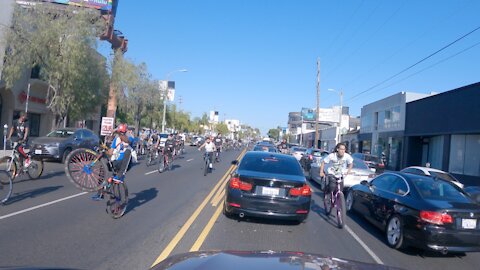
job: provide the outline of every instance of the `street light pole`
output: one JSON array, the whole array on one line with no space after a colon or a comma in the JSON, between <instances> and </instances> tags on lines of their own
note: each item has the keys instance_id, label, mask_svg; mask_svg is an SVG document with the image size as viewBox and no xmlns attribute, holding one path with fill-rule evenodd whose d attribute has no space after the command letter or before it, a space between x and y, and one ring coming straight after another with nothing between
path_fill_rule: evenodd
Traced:
<instances>
[{"instance_id":1,"label":"street light pole","mask_svg":"<svg viewBox=\"0 0 480 270\"><path fill-rule=\"evenodd\" d=\"M168 89L168 85L169 79L172 74L176 72L186 72L189 70L185 69L179 69L181 70L176 70L171 72L166 75L166 86L164 90L163 101L163 112L162 129L162 133L165 133L165 128L166 120L165 122L166 112L166 105Z\"/></svg>"},{"instance_id":2,"label":"street light pole","mask_svg":"<svg viewBox=\"0 0 480 270\"><path fill-rule=\"evenodd\" d=\"M339 130L337 142L338 144L341 140L341 128L342 120L343 102L343 92L342 90L338 91L334 89L328 89L328 91L334 92L338 94L339 94L340 98L340 104L339 121Z\"/></svg>"}]
</instances>

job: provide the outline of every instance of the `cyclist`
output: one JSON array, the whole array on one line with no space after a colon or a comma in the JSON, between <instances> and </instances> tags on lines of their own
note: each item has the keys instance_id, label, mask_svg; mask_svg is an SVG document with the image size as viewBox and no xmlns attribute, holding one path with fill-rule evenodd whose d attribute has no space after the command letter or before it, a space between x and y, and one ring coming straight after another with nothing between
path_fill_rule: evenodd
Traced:
<instances>
[{"instance_id":1,"label":"cyclist","mask_svg":"<svg viewBox=\"0 0 480 270\"><path fill-rule=\"evenodd\" d=\"M130 141L132 138L127 136L127 125L122 123L117 128L114 132L114 138L108 153L110 156L112 161L113 169L115 173L112 180L116 182L122 183L131 161L131 152ZM100 189L97 194L92 197L93 200L99 200L103 199L103 189Z\"/></svg>"},{"instance_id":2,"label":"cyclist","mask_svg":"<svg viewBox=\"0 0 480 270\"><path fill-rule=\"evenodd\" d=\"M20 117L14 121L9 133L7 140L13 141L14 149L20 153L19 158L20 167L24 164L26 168L30 166L30 159L24 151L23 147L27 143L29 132L29 126L27 117L25 112L20 112ZM25 162L23 162L24 160L25 158Z\"/></svg>"},{"instance_id":3,"label":"cyclist","mask_svg":"<svg viewBox=\"0 0 480 270\"><path fill-rule=\"evenodd\" d=\"M320 178L325 177L324 168L325 164L332 163L332 165L328 168L328 172L326 180L326 188L328 188L330 183L341 177L343 170L347 169L348 164L347 176L350 173L353 167L353 159L346 151L346 145L343 143L338 143L335 148L334 152L329 154L328 156L323 159L320 168ZM343 190L343 183L342 181L341 186Z\"/></svg>"},{"instance_id":4,"label":"cyclist","mask_svg":"<svg viewBox=\"0 0 480 270\"><path fill-rule=\"evenodd\" d=\"M281 143L278 146L279 151L284 154L287 154L288 152L288 146L286 140L287 139L283 139Z\"/></svg>"},{"instance_id":5,"label":"cyclist","mask_svg":"<svg viewBox=\"0 0 480 270\"><path fill-rule=\"evenodd\" d=\"M222 136L221 138L221 133L218 133L216 138L215 138L214 142L216 149L217 154L216 157L216 161L218 162L220 158L220 152L222 151L223 141Z\"/></svg>"},{"instance_id":6,"label":"cyclist","mask_svg":"<svg viewBox=\"0 0 480 270\"><path fill-rule=\"evenodd\" d=\"M167 162L170 163L173 161L173 153L175 149L175 139L173 138L173 134L169 134L166 141L165 142L163 153L167 159Z\"/></svg>"},{"instance_id":7,"label":"cyclist","mask_svg":"<svg viewBox=\"0 0 480 270\"><path fill-rule=\"evenodd\" d=\"M213 154L216 150L216 146L214 142L213 144L213 138L207 137L205 143L202 144L198 149L200 152L202 148L205 148L205 154L207 157L209 161L209 168L212 169L213 165L212 166Z\"/></svg>"}]
</instances>

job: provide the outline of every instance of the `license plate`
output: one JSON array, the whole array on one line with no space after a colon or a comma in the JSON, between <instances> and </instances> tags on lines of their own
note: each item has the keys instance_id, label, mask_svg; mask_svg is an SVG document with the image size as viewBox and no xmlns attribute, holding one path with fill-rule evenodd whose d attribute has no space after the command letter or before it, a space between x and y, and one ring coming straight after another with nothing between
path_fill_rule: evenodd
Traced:
<instances>
[{"instance_id":1,"label":"license plate","mask_svg":"<svg viewBox=\"0 0 480 270\"><path fill-rule=\"evenodd\" d=\"M467 229L474 229L476 228L476 224L477 220L475 219L462 219L462 228Z\"/></svg>"},{"instance_id":2,"label":"license plate","mask_svg":"<svg viewBox=\"0 0 480 270\"><path fill-rule=\"evenodd\" d=\"M35 154L42 154L42 150L40 149L35 149Z\"/></svg>"},{"instance_id":3,"label":"license plate","mask_svg":"<svg viewBox=\"0 0 480 270\"><path fill-rule=\"evenodd\" d=\"M262 190L262 195L278 196L279 194L279 189L277 188L263 187Z\"/></svg>"}]
</instances>

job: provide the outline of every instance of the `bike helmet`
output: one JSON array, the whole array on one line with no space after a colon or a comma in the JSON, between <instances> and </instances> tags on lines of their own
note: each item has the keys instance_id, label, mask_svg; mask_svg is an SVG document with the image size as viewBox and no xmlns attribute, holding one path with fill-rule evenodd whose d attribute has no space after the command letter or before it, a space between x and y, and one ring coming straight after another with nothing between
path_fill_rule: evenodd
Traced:
<instances>
[{"instance_id":1,"label":"bike helmet","mask_svg":"<svg viewBox=\"0 0 480 270\"><path fill-rule=\"evenodd\" d=\"M123 123L121 124L119 124L117 128L117 131L120 133L126 133L127 129L127 125Z\"/></svg>"}]
</instances>

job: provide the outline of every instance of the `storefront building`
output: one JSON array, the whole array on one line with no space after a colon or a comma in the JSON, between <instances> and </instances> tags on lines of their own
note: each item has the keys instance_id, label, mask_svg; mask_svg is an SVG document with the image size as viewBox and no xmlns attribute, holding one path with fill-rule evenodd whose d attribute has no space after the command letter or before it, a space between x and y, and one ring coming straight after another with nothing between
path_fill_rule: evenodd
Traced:
<instances>
[{"instance_id":1,"label":"storefront building","mask_svg":"<svg viewBox=\"0 0 480 270\"><path fill-rule=\"evenodd\" d=\"M428 162L431 167L452 173L467 185L480 185L480 82L415 101L407 104L405 135L404 161L403 166L425 166Z\"/></svg>"}]
</instances>

